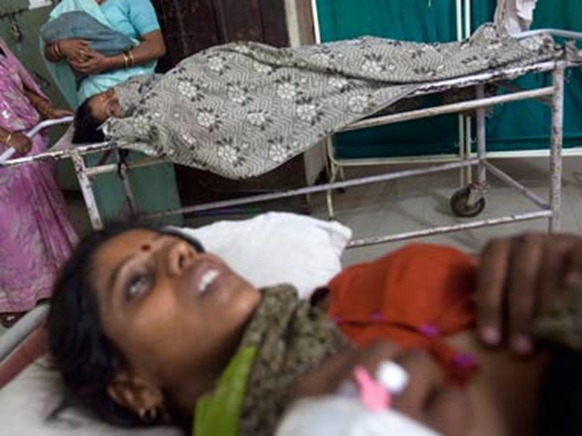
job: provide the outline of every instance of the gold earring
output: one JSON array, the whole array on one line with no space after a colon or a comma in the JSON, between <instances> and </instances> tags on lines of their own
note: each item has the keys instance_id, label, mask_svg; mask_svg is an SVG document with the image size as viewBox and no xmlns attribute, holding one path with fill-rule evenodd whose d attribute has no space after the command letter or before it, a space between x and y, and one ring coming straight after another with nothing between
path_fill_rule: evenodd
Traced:
<instances>
[{"instance_id":1,"label":"gold earring","mask_svg":"<svg viewBox=\"0 0 582 436\"><path fill-rule=\"evenodd\" d=\"M157 409L155 408L148 409L142 408L144 409L139 409L138 413L142 421L147 422L145 423L150 423L154 422L157 417Z\"/></svg>"}]
</instances>

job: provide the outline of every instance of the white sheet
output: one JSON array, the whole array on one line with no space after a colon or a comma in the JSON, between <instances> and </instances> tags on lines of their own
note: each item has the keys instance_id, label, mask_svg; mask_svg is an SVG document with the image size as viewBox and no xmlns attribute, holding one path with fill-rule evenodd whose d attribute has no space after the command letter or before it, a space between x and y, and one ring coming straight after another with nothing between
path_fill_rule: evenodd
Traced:
<instances>
[{"instance_id":1,"label":"white sheet","mask_svg":"<svg viewBox=\"0 0 582 436\"><path fill-rule=\"evenodd\" d=\"M510 34L514 35L521 32L529 30L531 24L533 19L533 13L536 6L537 0L499 0L495 14L494 22L499 25L505 28Z\"/></svg>"}]
</instances>

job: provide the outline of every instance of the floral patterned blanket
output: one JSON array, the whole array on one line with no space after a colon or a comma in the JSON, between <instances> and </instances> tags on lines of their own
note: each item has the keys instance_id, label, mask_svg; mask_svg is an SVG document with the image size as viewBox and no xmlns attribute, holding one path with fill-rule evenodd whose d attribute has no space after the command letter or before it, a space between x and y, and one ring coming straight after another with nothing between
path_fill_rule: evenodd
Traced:
<instances>
[{"instance_id":1,"label":"floral patterned blanket","mask_svg":"<svg viewBox=\"0 0 582 436\"><path fill-rule=\"evenodd\" d=\"M493 24L480 27L471 38L460 42L427 44L369 37L296 48L275 48L252 42L233 43L212 48L187 58L141 93L128 115L120 119L110 119L105 126L105 132L121 146L140 150L153 155L164 155L173 162L206 170L234 179L246 178L262 174L271 170L316 144L323 138L358 120L371 115L405 97L422 84L430 82L513 66L523 66L558 57L562 53L550 39L540 37L519 41L507 35L498 33Z\"/></svg>"}]
</instances>

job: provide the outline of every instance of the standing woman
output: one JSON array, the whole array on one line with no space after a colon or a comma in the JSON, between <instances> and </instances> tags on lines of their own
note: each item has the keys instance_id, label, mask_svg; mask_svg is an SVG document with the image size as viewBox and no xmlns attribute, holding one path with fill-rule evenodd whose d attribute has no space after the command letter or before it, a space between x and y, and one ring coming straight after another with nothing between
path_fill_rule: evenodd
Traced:
<instances>
[{"instance_id":1,"label":"standing woman","mask_svg":"<svg viewBox=\"0 0 582 436\"><path fill-rule=\"evenodd\" d=\"M41 30L43 49L49 70L71 107L75 108L88 98L137 75L153 74L158 58L165 54L166 48L155 10L150 0L62 0L52 11L48 21ZM154 212L179 208L180 203L173 165L164 163L130 171L130 177L139 213ZM105 174L96 179L95 195L102 218L106 221L119 220L126 210L126 196L121 183L115 174ZM180 216L164 219L164 223L178 225L183 224ZM128 160L136 158L138 153L132 152ZM90 138L89 142L97 142L99 138ZM89 165L97 161L88 158Z\"/></svg>"},{"instance_id":2,"label":"standing woman","mask_svg":"<svg viewBox=\"0 0 582 436\"><path fill-rule=\"evenodd\" d=\"M50 14L49 20L42 30L44 40L44 57L55 66L58 84L73 108L86 99L136 75L154 73L157 59L165 54L166 48L154 8L149 0L63 0ZM111 42L114 33L129 39L124 51L119 49L118 42ZM104 47L109 50L98 51L98 40L111 39ZM95 28L90 22L86 21L87 17L104 27ZM63 76L68 72L77 74L77 80ZM71 94L72 85L77 87L76 98ZM84 77L79 80L79 74Z\"/></svg>"},{"instance_id":3,"label":"standing woman","mask_svg":"<svg viewBox=\"0 0 582 436\"><path fill-rule=\"evenodd\" d=\"M69 256L78 239L69 218L63 197L54 177L54 165L48 162L7 169L0 168L0 321L6 328L14 323L20 316L34 307L39 300L50 297L55 274L60 266ZM24 68L0 37L0 153L13 146L21 156L40 153L47 148L48 139L42 133L30 139L23 133L38 123L41 118L59 118L72 113L53 107Z\"/></svg>"}]
</instances>

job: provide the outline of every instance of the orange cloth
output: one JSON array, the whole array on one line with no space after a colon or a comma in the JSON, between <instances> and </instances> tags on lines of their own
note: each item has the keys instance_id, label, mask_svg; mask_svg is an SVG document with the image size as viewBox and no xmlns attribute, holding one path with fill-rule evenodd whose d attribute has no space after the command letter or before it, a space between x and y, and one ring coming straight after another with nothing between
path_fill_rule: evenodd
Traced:
<instances>
[{"instance_id":1,"label":"orange cloth","mask_svg":"<svg viewBox=\"0 0 582 436\"><path fill-rule=\"evenodd\" d=\"M469 356L458 353L443 341L441 337L457 333L470 327L474 324L474 312L471 295L473 290L475 265L471 257L453 248L426 244L410 244L402 249L369 263L359 264L346 269L329 283L330 294L329 315L349 339L361 347L377 339L388 339L406 348L421 348L429 350L443 365L452 378L461 383L471 376L477 368L476 362Z\"/></svg>"}]
</instances>

